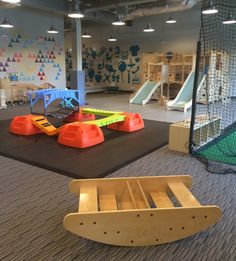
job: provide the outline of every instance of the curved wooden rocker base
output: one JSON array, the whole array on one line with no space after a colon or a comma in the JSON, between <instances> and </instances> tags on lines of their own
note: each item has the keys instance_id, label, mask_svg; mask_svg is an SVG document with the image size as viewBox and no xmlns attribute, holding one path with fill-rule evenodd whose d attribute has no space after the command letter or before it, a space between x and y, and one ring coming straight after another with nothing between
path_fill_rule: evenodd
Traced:
<instances>
[{"instance_id":1,"label":"curved wooden rocker base","mask_svg":"<svg viewBox=\"0 0 236 261\"><path fill-rule=\"evenodd\" d=\"M170 176L166 177L147 177L107 179L83 180L76 180L71 182L70 187L71 191L76 193L80 196L79 205L79 212L68 214L64 219L64 226L68 231L91 240L113 245L126 246L143 246L163 244L175 241L192 235L206 229L211 225L217 222L221 216L221 210L216 206L201 206L188 189L191 184L191 178L188 176ZM174 206L173 202L178 202L179 206Z\"/></svg>"}]
</instances>

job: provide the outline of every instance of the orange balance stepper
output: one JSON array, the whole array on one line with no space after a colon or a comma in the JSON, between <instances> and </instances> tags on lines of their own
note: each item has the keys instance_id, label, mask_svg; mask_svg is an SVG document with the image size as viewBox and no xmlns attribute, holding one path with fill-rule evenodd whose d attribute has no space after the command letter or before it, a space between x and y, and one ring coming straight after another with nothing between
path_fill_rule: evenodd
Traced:
<instances>
[{"instance_id":1,"label":"orange balance stepper","mask_svg":"<svg viewBox=\"0 0 236 261\"><path fill-rule=\"evenodd\" d=\"M104 142L104 136L102 131L98 126L94 124L90 124L80 123L76 122L78 123L74 123L68 124L66 125L62 128L58 138L58 143L68 146L78 148L85 148L93 146L98 144Z\"/></svg>"},{"instance_id":2,"label":"orange balance stepper","mask_svg":"<svg viewBox=\"0 0 236 261\"><path fill-rule=\"evenodd\" d=\"M42 132L38 127L34 126L31 120L31 118L35 117L35 115L30 115L17 116L12 119L9 129L10 132L15 134L28 136L29 135L33 135L42 133Z\"/></svg>"},{"instance_id":3,"label":"orange balance stepper","mask_svg":"<svg viewBox=\"0 0 236 261\"><path fill-rule=\"evenodd\" d=\"M81 122L85 121L96 120L96 116L93 114L86 114L81 112L81 110L79 111L75 111L73 112L63 120L66 122Z\"/></svg>"},{"instance_id":4,"label":"orange balance stepper","mask_svg":"<svg viewBox=\"0 0 236 261\"><path fill-rule=\"evenodd\" d=\"M124 112L123 114L127 115L124 120L125 121L119 122L118 122L108 125L108 128L114 130L126 132L133 132L144 128L144 122L140 114L136 113L128 113Z\"/></svg>"}]
</instances>

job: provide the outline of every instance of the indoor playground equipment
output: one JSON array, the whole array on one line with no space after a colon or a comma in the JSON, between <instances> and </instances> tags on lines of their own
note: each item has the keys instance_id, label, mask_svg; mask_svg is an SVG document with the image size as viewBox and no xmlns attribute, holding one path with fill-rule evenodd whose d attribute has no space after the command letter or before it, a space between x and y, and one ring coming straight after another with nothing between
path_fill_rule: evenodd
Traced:
<instances>
[{"instance_id":1,"label":"indoor playground equipment","mask_svg":"<svg viewBox=\"0 0 236 261\"><path fill-rule=\"evenodd\" d=\"M70 122L58 128L51 124L45 116L31 115L16 116L11 122L9 130L12 133L26 136L44 133L50 136L57 135L58 133L58 143L67 146L78 148L85 148L93 146L103 142L104 140L104 136L101 127L107 126L109 129L124 132L133 132L144 128L144 123L139 113L118 112L101 110L89 108L83 108L79 110L75 110L64 119L65 122ZM96 115L105 116L105 118L97 119L96 121Z\"/></svg>"},{"instance_id":2,"label":"indoor playground equipment","mask_svg":"<svg viewBox=\"0 0 236 261\"><path fill-rule=\"evenodd\" d=\"M47 116L47 107L53 102L59 99L65 104L64 107L67 108L74 108L73 102L75 102L79 107L80 102L80 98L79 91L77 90L70 90L52 89L45 89L41 90L33 91L29 92L29 97L30 103L31 113L35 113L33 112L33 108L41 99L42 103L43 101L44 115Z\"/></svg>"},{"instance_id":3,"label":"indoor playground equipment","mask_svg":"<svg viewBox=\"0 0 236 261\"><path fill-rule=\"evenodd\" d=\"M236 165L236 72L236 50L235 39L231 37L236 34L236 26L232 24L223 23L224 19L230 13L234 18L236 15L236 7L231 0L224 1L216 0L214 4L216 5L220 15L202 15L200 40L198 43L198 51L196 67L196 78L193 95L193 105L190 134L190 153L199 158L206 163L208 170L215 173L236 173L235 167L226 165L229 164ZM197 132L195 126L200 123L196 120L200 114L205 116L209 122L207 132L201 129ZM201 75L205 72L206 78L204 88L199 91L198 85L201 80ZM220 124L219 131L215 131L216 126L213 120L217 118L220 119ZM203 0L203 7L207 4L207 0Z\"/></svg>"},{"instance_id":4,"label":"indoor playground equipment","mask_svg":"<svg viewBox=\"0 0 236 261\"><path fill-rule=\"evenodd\" d=\"M171 59L168 55L164 56L163 54L145 54L143 58L143 62L142 64L144 76L141 78L146 81L131 98L129 103L142 104L146 104L151 98L158 100L160 105L167 105L168 100L174 99L179 91L179 87L183 86L178 97L178 100L171 101L169 104L168 109L175 109L186 110L191 107L191 103L193 84L194 75L193 71L195 56L193 55L180 55L171 53ZM176 106L171 107L172 104Z\"/></svg>"},{"instance_id":5,"label":"indoor playground equipment","mask_svg":"<svg viewBox=\"0 0 236 261\"><path fill-rule=\"evenodd\" d=\"M64 225L65 229L75 234L86 238L92 240L107 244L122 246L140 246L157 245L172 242L190 236L207 228L217 222L221 216L221 210L216 206L202 206L190 191L192 181L190 176L160 176L156 177L134 177L73 180L70 184L70 191L79 196L79 205L78 212L67 214L64 219Z\"/></svg>"},{"instance_id":6,"label":"indoor playground equipment","mask_svg":"<svg viewBox=\"0 0 236 261\"><path fill-rule=\"evenodd\" d=\"M130 99L130 103L135 104L139 104L143 105L147 103L151 98L155 91L161 86L161 82L151 81L146 81L139 89L135 95Z\"/></svg>"},{"instance_id":7,"label":"indoor playground equipment","mask_svg":"<svg viewBox=\"0 0 236 261\"><path fill-rule=\"evenodd\" d=\"M175 109L177 110L181 110L185 112L187 112L188 109L191 108L192 104L192 96L194 81L195 72L196 71L192 70L178 94L176 98L172 101L167 102L167 110Z\"/></svg>"},{"instance_id":8,"label":"indoor playground equipment","mask_svg":"<svg viewBox=\"0 0 236 261\"><path fill-rule=\"evenodd\" d=\"M132 104L136 104L145 105L154 95L157 91L159 88L163 89L164 75L164 68L163 62L154 64L152 63L148 63L148 81L147 79L144 83L138 90L130 100L131 105ZM157 67L156 73L155 75L151 74L151 72L150 68L154 65L156 69Z\"/></svg>"}]
</instances>

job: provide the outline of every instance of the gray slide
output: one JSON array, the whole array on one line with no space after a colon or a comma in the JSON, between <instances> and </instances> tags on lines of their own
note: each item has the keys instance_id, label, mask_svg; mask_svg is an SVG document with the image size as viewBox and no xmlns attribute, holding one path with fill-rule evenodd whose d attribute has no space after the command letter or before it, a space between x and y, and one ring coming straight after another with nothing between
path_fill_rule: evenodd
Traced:
<instances>
[{"instance_id":1,"label":"gray slide","mask_svg":"<svg viewBox=\"0 0 236 261\"><path fill-rule=\"evenodd\" d=\"M156 90L157 88L161 86L161 82L151 81L146 81L133 97L130 99L130 103L135 104L139 104L143 105L147 103L149 101Z\"/></svg>"}]
</instances>

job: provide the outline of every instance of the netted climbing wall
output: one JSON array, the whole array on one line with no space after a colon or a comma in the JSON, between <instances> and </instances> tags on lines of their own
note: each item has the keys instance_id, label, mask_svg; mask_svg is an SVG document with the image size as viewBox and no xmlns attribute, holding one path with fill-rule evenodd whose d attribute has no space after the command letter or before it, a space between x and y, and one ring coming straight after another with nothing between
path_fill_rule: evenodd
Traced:
<instances>
[{"instance_id":1,"label":"netted climbing wall","mask_svg":"<svg viewBox=\"0 0 236 261\"><path fill-rule=\"evenodd\" d=\"M213 172L236 172L236 168L224 164L231 164L236 165L236 20L236 0L217 0L209 1L203 0L202 6L202 10L212 9L219 11L212 14L201 14L201 25L198 60L196 68L198 73L195 82L194 90L191 133L190 138L190 149L193 155L203 159L207 162ZM213 164L213 162L221 162L221 164Z\"/></svg>"}]
</instances>

